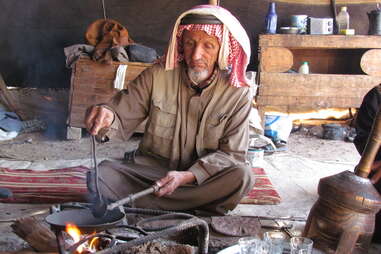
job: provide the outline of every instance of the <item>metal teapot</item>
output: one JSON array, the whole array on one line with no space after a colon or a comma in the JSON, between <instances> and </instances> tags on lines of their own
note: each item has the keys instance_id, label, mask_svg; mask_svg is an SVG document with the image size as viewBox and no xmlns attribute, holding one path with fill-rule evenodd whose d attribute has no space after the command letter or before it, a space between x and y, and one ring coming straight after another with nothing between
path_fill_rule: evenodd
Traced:
<instances>
[{"instance_id":1,"label":"metal teapot","mask_svg":"<svg viewBox=\"0 0 381 254\"><path fill-rule=\"evenodd\" d=\"M377 4L377 9L367 13L368 14L369 22L369 27L368 34L371 35L381 35L381 12L379 4Z\"/></svg>"}]
</instances>

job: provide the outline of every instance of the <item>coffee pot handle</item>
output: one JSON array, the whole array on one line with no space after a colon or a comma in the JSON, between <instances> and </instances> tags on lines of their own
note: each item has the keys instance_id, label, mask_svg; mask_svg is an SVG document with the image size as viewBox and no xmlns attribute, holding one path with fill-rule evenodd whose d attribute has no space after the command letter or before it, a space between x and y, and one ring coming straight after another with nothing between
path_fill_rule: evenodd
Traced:
<instances>
[{"instance_id":1,"label":"coffee pot handle","mask_svg":"<svg viewBox=\"0 0 381 254\"><path fill-rule=\"evenodd\" d=\"M381 107L380 107L374 120L371 131L368 137L367 143L362 154L360 161L355 170L355 174L360 177L367 178L371 170L372 165L375 159L381 144Z\"/></svg>"}]
</instances>

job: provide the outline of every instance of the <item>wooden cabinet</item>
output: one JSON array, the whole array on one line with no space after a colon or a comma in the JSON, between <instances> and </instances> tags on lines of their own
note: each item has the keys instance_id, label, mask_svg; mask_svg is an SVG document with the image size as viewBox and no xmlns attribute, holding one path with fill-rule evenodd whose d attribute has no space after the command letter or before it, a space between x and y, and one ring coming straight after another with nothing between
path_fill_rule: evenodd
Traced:
<instances>
[{"instance_id":1,"label":"wooden cabinet","mask_svg":"<svg viewBox=\"0 0 381 254\"><path fill-rule=\"evenodd\" d=\"M259 40L260 51L259 56L259 87L256 102L261 111L274 110L284 112L299 112L324 108L355 108L359 107L365 94L373 87L381 83L381 36L354 36L332 35L295 35L277 34L275 35L260 35ZM309 62L310 74L300 74L296 72L303 61Z\"/></svg>"},{"instance_id":2,"label":"wooden cabinet","mask_svg":"<svg viewBox=\"0 0 381 254\"><path fill-rule=\"evenodd\" d=\"M69 113L67 122L68 126L68 139L75 139L80 138L80 128L85 128L84 120L86 109L92 105L102 103L108 102L114 94L118 92L118 90L114 88L114 81L118 67L121 63L114 62L111 64L101 64L88 59L79 59L76 63L72 71L70 92L69 99ZM126 88L129 82L133 80L144 70L148 67L152 66L152 64L129 62L126 70L124 88Z\"/></svg>"}]
</instances>

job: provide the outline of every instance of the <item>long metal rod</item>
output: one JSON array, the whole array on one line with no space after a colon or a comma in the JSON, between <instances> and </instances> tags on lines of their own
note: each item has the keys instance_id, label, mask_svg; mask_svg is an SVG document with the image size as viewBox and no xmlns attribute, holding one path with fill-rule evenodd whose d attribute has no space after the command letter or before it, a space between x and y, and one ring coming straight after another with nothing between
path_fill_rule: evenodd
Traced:
<instances>
[{"instance_id":1,"label":"long metal rod","mask_svg":"<svg viewBox=\"0 0 381 254\"><path fill-rule=\"evenodd\" d=\"M98 173L99 173L97 161L96 154L96 143L95 136L92 135L91 137L92 143L92 155L94 167L95 173L94 177L95 179L95 189L97 196L97 198L101 199L101 195L99 189L99 178Z\"/></svg>"},{"instance_id":2,"label":"long metal rod","mask_svg":"<svg viewBox=\"0 0 381 254\"><path fill-rule=\"evenodd\" d=\"M369 135L368 140L359 163L357 166L355 171L356 175L365 178L367 178L371 170L374 161L380 147L381 141L381 107L380 107L374 120L371 131Z\"/></svg>"},{"instance_id":3,"label":"long metal rod","mask_svg":"<svg viewBox=\"0 0 381 254\"><path fill-rule=\"evenodd\" d=\"M112 210L117 207L121 206L125 204L130 203L139 198L150 194L159 190L159 186L157 185L156 185L151 186L151 187L137 193L133 194L130 195L125 198L122 199L108 205L107 206L107 210Z\"/></svg>"}]
</instances>

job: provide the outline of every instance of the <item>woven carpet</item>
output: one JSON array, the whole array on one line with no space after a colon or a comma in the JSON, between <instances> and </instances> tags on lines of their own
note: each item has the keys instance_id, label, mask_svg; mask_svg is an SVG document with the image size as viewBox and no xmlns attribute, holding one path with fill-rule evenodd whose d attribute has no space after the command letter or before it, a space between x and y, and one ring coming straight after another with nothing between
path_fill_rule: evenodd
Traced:
<instances>
[{"instance_id":1,"label":"woven carpet","mask_svg":"<svg viewBox=\"0 0 381 254\"><path fill-rule=\"evenodd\" d=\"M37 171L25 169L19 169L15 170L4 168L0 168L0 188L7 188L11 190L13 195L10 199L1 199L1 202L18 203L55 203L79 201L85 200L85 195L87 194L86 179L86 174L88 168L81 166L73 167L60 169L56 169L44 171Z\"/></svg>"},{"instance_id":2,"label":"woven carpet","mask_svg":"<svg viewBox=\"0 0 381 254\"><path fill-rule=\"evenodd\" d=\"M242 199L240 203L243 204L271 205L278 204L281 202L281 198L276 190L273 186L269 178L263 168L252 168L252 171L255 177L255 184L252 190Z\"/></svg>"},{"instance_id":3,"label":"woven carpet","mask_svg":"<svg viewBox=\"0 0 381 254\"><path fill-rule=\"evenodd\" d=\"M13 197L9 199L2 199L1 202L22 203L41 203L79 201L83 201L87 192L86 181L86 172L88 168L82 166L44 171L38 171L23 169L14 170L5 168L0 168L0 188L9 188L13 193ZM248 195L241 200L240 204L276 204L280 203L281 199L265 172L263 168L252 168L256 180L255 185Z\"/></svg>"}]
</instances>

